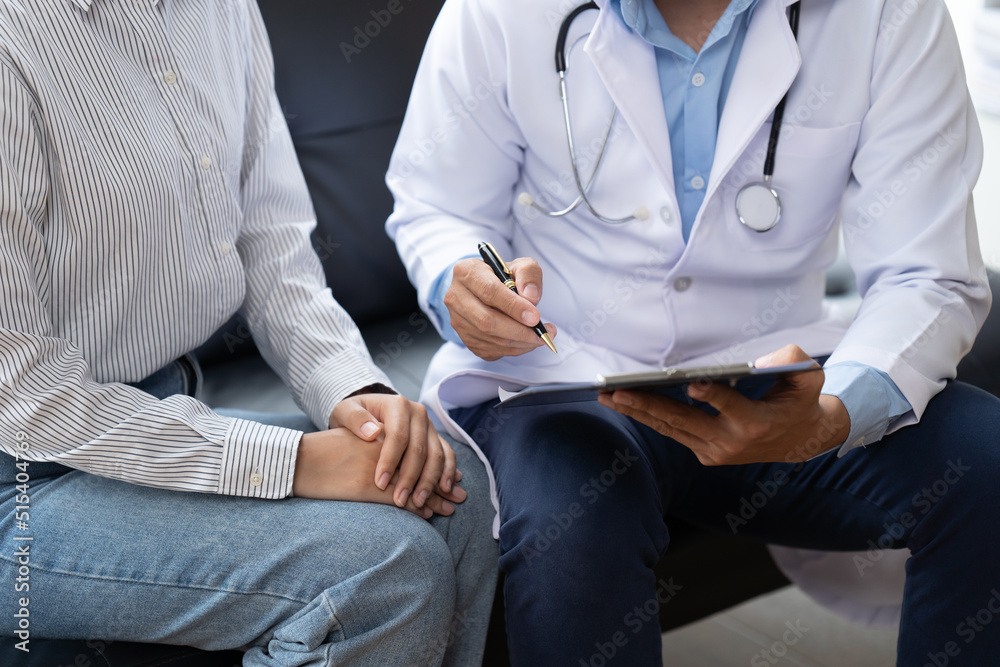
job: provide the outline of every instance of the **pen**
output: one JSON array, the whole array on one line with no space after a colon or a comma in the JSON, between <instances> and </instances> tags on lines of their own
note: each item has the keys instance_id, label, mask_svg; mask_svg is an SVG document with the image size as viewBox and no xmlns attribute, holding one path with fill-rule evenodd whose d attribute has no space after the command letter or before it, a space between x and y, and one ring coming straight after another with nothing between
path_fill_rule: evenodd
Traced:
<instances>
[{"instance_id":1,"label":"pen","mask_svg":"<svg viewBox=\"0 0 1000 667\"><path fill-rule=\"evenodd\" d=\"M512 291L517 294L517 288L511 272L506 264L491 244L487 242L481 242L478 246L479 251L483 259L490 267L499 280ZM541 320L538 324L532 327L534 331L553 352L557 352L552 340Z\"/></svg>"}]
</instances>

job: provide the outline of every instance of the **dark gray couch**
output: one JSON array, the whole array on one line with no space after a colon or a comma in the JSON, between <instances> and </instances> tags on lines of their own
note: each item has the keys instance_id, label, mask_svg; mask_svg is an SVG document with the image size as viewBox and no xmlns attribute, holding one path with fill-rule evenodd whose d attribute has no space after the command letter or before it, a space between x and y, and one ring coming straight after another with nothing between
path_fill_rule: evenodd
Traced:
<instances>
[{"instance_id":1,"label":"dark gray couch","mask_svg":"<svg viewBox=\"0 0 1000 667\"><path fill-rule=\"evenodd\" d=\"M423 43L443 0L402 1L400 14L383 13L388 4L382 0L319 3L314 0L259 0L275 53L278 92L318 214L319 226L313 239L336 297L361 325L374 358L403 393L415 399L429 358L441 341L417 307L415 295L382 226L393 205L382 179L400 124ZM684 595L661 608L661 627L674 628L786 584L761 542L708 532L674 521L670 554L658 565L659 575L684 585ZM206 377L203 399L211 405L276 410L292 406L287 392L257 355L244 323L237 317L199 351ZM166 665L227 667L240 664L239 652L207 653L188 648L95 641L32 640L29 656L15 650L11 640L0 640L0 665L109 665L115 667ZM960 377L996 393L1000 387L1000 324L994 316L960 369ZM484 665L502 665L507 662L501 602L497 602ZM853 285L849 271L841 264L831 273L827 291L851 307Z\"/></svg>"}]
</instances>

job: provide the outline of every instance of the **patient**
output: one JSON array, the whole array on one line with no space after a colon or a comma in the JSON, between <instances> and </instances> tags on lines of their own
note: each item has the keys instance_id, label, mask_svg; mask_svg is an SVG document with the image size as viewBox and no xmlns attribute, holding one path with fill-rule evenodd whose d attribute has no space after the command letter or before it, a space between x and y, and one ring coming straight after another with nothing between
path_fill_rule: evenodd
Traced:
<instances>
[{"instance_id":1,"label":"patient","mask_svg":"<svg viewBox=\"0 0 1000 667\"><path fill-rule=\"evenodd\" d=\"M1 631L28 652L32 638L93 638L245 650L244 665L471 665L480 663L494 586L496 550L485 470L467 446L442 440L423 407L395 394L387 377L374 365L354 324L328 290L309 239L315 216L274 91L271 54L256 3L203 0L108 3L89 0L42 0L28 4L0 2L0 207L0 502L7 519L0 527L0 589L14 591L18 570L27 560L31 579L18 589L21 620L5 613ZM194 398L197 372L189 353L241 308L261 352L307 415L274 423L218 415Z\"/></svg>"}]
</instances>

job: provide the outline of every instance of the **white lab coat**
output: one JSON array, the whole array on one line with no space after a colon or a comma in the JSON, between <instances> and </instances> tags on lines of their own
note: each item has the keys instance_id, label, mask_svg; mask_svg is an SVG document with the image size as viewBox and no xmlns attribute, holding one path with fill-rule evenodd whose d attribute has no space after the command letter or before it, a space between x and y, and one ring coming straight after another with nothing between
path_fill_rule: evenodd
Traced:
<instances>
[{"instance_id":1,"label":"white lab coat","mask_svg":"<svg viewBox=\"0 0 1000 667\"><path fill-rule=\"evenodd\" d=\"M618 226L599 222L582 206L566 217L550 220L516 202L522 191L553 210L575 199L554 62L557 29L577 0L447 0L429 41L387 179L397 205L387 224L424 307L433 281L457 259L475 254L479 240L491 241L504 258L534 257L545 272L539 312L558 327L558 355L544 349L487 363L460 346L446 343L431 363L422 396L451 434L469 439L448 417L447 409L496 398L498 385L511 390L533 383L592 379L599 373L748 360L792 342L814 355L832 354L829 363L852 360L886 371L914 408L889 430L915 423L969 348L988 311L990 299L970 195L982 161L981 135L968 94L954 30L942 0L803 0L797 42L785 16L790 0L758 0L719 125L716 153L705 196L687 244L682 237L665 117L653 49L609 10L584 12L571 27L568 84L579 163L587 180L614 103L620 111L590 197L602 214L619 217L644 207L650 216ZM739 224L733 200L743 185L760 179L772 112L787 89L789 94L772 183L782 199L782 218L773 230L759 234ZM838 321L824 305L824 271L835 259L840 229L864 300L853 323Z\"/></svg>"}]
</instances>

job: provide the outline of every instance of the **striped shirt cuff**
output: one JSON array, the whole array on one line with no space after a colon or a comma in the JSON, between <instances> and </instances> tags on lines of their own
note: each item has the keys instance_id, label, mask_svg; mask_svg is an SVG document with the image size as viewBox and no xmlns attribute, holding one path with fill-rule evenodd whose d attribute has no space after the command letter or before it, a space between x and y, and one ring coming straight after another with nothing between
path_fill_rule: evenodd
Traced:
<instances>
[{"instance_id":1,"label":"striped shirt cuff","mask_svg":"<svg viewBox=\"0 0 1000 667\"><path fill-rule=\"evenodd\" d=\"M291 495L298 444L302 436L302 432L258 423L241 419L233 419L225 440L219 479L218 494L273 499L285 498Z\"/></svg>"},{"instance_id":2,"label":"striped shirt cuff","mask_svg":"<svg viewBox=\"0 0 1000 667\"><path fill-rule=\"evenodd\" d=\"M317 368L306 382L302 397L302 407L317 426L322 429L329 428L330 417L337 404L353 392L371 385L381 384L394 389L390 379L368 359L352 351L344 351Z\"/></svg>"}]
</instances>

